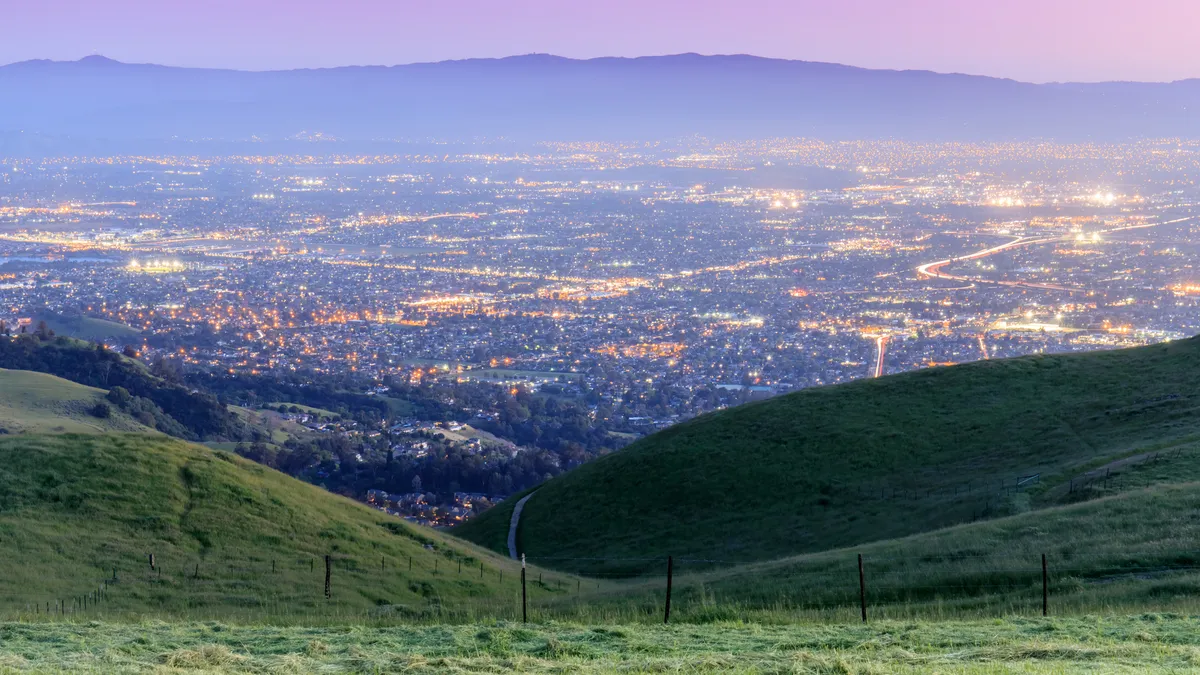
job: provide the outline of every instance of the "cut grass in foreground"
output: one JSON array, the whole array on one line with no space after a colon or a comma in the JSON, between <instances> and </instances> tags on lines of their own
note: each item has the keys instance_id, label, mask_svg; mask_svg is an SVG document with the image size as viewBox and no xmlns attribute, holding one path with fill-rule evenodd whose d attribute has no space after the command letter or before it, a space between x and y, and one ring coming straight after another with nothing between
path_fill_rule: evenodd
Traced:
<instances>
[{"instance_id":1,"label":"cut grass in foreground","mask_svg":"<svg viewBox=\"0 0 1200 675\"><path fill-rule=\"evenodd\" d=\"M0 623L0 671L132 673L136 672L359 672L452 673L544 672L835 673L1167 673L1200 672L1200 618L1168 615L1135 616L1034 619L1012 618L984 621L930 623L889 622L867 625L805 625L771 626L739 624L652 626L496 623L454 626L320 628L303 627L233 626L217 623Z\"/></svg>"}]
</instances>

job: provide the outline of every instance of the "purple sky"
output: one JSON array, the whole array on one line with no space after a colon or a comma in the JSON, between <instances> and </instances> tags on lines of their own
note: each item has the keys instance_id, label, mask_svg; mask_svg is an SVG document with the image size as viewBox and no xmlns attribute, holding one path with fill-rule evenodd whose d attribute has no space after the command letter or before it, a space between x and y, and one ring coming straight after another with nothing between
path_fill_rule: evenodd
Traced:
<instances>
[{"instance_id":1,"label":"purple sky","mask_svg":"<svg viewBox=\"0 0 1200 675\"><path fill-rule=\"evenodd\" d=\"M887 68L918 68L1011 77L1031 81L1132 79L1162 81L1200 76L1200 0L357 0L0 0L0 64L34 58L73 59L96 53L125 61L253 69L400 63L545 52L574 57L629 56L687 52L740 53Z\"/></svg>"}]
</instances>

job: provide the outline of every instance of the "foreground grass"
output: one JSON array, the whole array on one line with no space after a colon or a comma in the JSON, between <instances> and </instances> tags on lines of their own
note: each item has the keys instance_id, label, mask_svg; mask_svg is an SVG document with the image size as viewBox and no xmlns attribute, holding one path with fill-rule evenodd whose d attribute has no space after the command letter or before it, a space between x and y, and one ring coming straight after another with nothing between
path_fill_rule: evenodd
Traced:
<instances>
[{"instance_id":1,"label":"foreground grass","mask_svg":"<svg viewBox=\"0 0 1200 675\"><path fill-rule=\"evenodd\" d=\"M867 625L776 625L732 624L655 626L491 623L487 625L323 628L230 626L218 623L12 623L0 624L0 672L76 672L352 672L461 673L529 672L848 673L1165 673L1200 672L1200 618L1192 616L1144 615L1124 617L1053 619L1008 618L989 621L929 623L889 622Z\"/></svg>"}]
</instances>

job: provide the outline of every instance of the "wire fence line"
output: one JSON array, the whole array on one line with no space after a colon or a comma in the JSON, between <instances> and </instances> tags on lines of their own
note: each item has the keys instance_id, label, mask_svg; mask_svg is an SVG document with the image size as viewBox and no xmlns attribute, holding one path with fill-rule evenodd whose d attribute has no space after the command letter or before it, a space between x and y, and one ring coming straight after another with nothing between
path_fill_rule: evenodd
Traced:
<instances>
[{"instance_id":1,"label":"wire fence line","mask_svg":"<svg viewBox=\"0 0 1200 675\"><path fill-rule=\"evenodd\" d=\"M828 555L792 561L738 561L716 558L660 556L551 556L512 561L500 559L432 559L421 556L301 555L274 558L258 555L213 555L193 559L127 555L95 562L94 573L69 586L78 590L39 597L9 592L9 613L20 617L109 616L124 613L221 613L233 607L245 612L283 616L338 616L347 620L374 619L417 620L444 617L520 620L607 616L670 621L673 612L685 620L749 617L764 609L796 613L823 612L849 618L854 612L862 621L900 608L913 611L943 602L979 611L1050 613L1055 601L1122 584L1171 583L1176 591L1200 595L1200 551L1123 555L1057 552L1047 555L990 554L973 551L950 551L924 555ZM554 569L572 561L611 564L621 569L574 576ZM375 599L364 607L363 598Z\"/></svg>"}]
</instances>

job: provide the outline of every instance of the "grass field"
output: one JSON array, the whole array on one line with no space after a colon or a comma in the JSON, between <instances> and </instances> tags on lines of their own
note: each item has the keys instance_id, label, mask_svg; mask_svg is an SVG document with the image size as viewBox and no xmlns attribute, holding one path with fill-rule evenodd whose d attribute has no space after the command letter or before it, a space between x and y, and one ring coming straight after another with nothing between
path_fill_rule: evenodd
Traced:
<instances>
[{"instance_id":1,"label":"grass field","mask_svg":"<svg viewBox=\"0 0 1200 675\"><path fill-rule=\"evenodd\" d=\"M282 402L273 402L265 404L265 406L273 409L281 406L295 407L306 413L317 417L335 420L341 417L338 413L324 409L294 403Z\"/></svg>"},{"instance_id":2,"label":"grass field","mask_svg":"<svg viewBox=\"0 0 1200 675\"><path fill-rule=\"evenodd\" d=\"M510 380L573 381L582 378L582 374L573 372L538 371L496 368L480 368L465 371L460 375L483 379L506 381Z\"/></svg>"},{"instance_id":3,"label":"grass field","mask_svg":"<svg viewBox=\"0 0 1200 675\"><path fill-rule=\"evenodd\" d=\"M489 622L476 625L335 628L243 626L214 623L0 623L0 671L74 672L109 673L164 672L295 673L299 672L408 673L807 673L818 674L865 673L1057 674L1066 673L1200 673L1200 620L1194 617L1152 614L1139 616L1061 619L1014 618L968 622L884 622L867 625L813 625L769 626L738 624L631 626Z\"/></svg>"},{"instance_id":4,"label":"grass field","mask_svg":"<svg viewBox=\"0 0 1200 675\"><path fill-rule=\"evenodd\" d=\"M104 419L97 418L87 411L97 403L104 400L105 391L77 384L48 374L0 369L0 427L10 434L25 433L106 433L117 431L138 431L148 433L155 433L112 406L111 416Z\"/></svg>"},{"instance_id":5,"label":"grass field","mask_svg":"<svg viewBox=\"0 0 1200 675\"><path fill-rule=\"evenodd\" d=\"M409 621L454 616L513 617L518 610L518 564L429 529L418 527L235 456L154 434L0 436L0 537L5 562L0 581L0 613L42 616L62 603L79 616L220 618L229 621L269 617L284 622L354 622L377 616ZM569 585L567 576L543 572L546 590ZM331 555L331 599L324 596L324 558ZM99 607L93 594L87 612L80 613L84 597L106 587L108 592Z\"/></svg>"},{"instance_id":6,"label":"grass field","mask_svg":"<svg viewBox=\"0 0 1200 675\"><path fill-rule=\"evenodd\" d=\"M544 484L526 506L519 530L519 549L537 559L559 558L561 568L587 572L612 572L612 558L698 558L755 561L902 537L978 519L998 518L1094 496L1095 483L1082 492L1075 487L1088 471L1128 458L1178 453L1182 458L1165 480L1195 480L1200 466L1194 454L1200 434L1200 339L1191 339L1136 349L979 362L813 389L712 414L662 431ZM512 507L502 506L458 528L456 534L501 551ZM1137 466L1114 465L1130 487ZM1038 474L1023 490L1014 489L1020 477Z\"/></svg>"}]
</instances>

